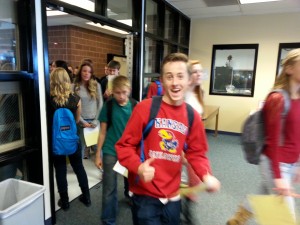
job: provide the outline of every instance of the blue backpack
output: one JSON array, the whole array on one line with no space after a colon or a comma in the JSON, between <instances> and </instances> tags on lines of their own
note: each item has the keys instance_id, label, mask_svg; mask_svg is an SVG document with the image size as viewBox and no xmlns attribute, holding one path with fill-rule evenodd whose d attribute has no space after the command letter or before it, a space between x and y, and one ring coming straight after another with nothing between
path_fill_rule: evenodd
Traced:
<instances>
[{"instance_id":1,"label":"blue backpack","mask_svg":"<svg viewBox=\"0 0 300 225\"><path fill-rule=\"evenodd\" d=\"M162 86L160 81L158 80L153 81L157 84L158 88L157 92L157 96L161 96L162 94Z\"/></svg>"},{"instance_id":2,"label":"blue backpack","mask_svg":"<svg viewBox=\"0 0 300 225\"><path fill-rule=\"evenodd\" d=\"M79 140L79 138L77 134L77 128L74 116L72 112L69 109L65 108L59 108L55 111L53 119L52 136L52 145L53 153L56 155L70 155L74 153L75 153L78 148Z\"/></svg>"}]
</instances>

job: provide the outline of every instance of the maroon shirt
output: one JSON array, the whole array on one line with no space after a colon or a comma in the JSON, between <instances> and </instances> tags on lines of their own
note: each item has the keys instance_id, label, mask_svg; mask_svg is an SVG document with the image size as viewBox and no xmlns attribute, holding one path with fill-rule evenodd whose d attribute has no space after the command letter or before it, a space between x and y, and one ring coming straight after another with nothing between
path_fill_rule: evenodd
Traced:
<instances>
[{"instance_id":1,"label":"maroon shirt","mask_svg":"<svg viewBox=\"0 0 300 225\"><path fill-rule=\"evenodd\" d=\"M294 163L298 161L300 152L300 99L295 99L297 100L292 99L289 112L282 123L281 114L284 109L284 99L281 93L271 93L266 100L263 110L264 119L266 126L265 130L266 134L266 145L264 150L264 154L271 160L271 167L274 174L274 178L281 178L281 175L279 167L279 162L288 163Z\"/></svg>"}]
</instances>

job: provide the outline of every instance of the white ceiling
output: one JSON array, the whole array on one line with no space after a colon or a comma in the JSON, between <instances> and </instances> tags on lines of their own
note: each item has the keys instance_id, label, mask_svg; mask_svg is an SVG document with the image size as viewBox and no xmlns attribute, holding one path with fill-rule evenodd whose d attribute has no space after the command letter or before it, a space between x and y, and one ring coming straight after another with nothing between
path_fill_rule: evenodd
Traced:
<instances>
[{"instance_id":1,"label":"white ceiling","mask_svg":"<svg viewBox=\"0 0 300 225\"><path fill-rule=\"evenodd\" d=\"M192 19L201 18L213 17L228 16L238 16L249 15L264 14L279 13L296 12L300 12L300 0L284 0L271 2L261 3L257 3L240 5L238 0L165 0L183 13Z\"/></svg>"},{"instance_id":2,"label":"white ceiling","mask_svg":"<svg viewBox=\"0 0 300 225\"><path fill-rule=\"evenodd\" d=\"M183 13L192 19L213 17L228 16L239 16L261 14L281 13L296 12L300 12L300 0L285 0L263 3L256 3L252 4L240 5L237 0L165 0ZM90 29L115 36L124 37L124 35L113 32L97 27L91 26L86 24L87 20L67 14L68 15L55 16L47 18L48 26L65 25L73 25L85 28ZM122 13L119 8L114 8L113 10L120 15Z\"/></svg>"}]
</instances>

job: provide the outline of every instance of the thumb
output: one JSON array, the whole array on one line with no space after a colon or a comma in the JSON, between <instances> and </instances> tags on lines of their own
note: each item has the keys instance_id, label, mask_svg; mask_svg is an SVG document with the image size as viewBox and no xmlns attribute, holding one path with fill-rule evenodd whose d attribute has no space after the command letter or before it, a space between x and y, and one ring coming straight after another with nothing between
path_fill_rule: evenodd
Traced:
<instances>
[{"instance_id":1,"label":"thumb","mask_svg":"<svg viewBox=\"0 0 300 225\"><path fill-rule=\"evenodd\" d=\"M155 158L150 158L148 159L144 162L145 164L150 166L150 164L154 162Z\"/></svg>"}]
</instances>

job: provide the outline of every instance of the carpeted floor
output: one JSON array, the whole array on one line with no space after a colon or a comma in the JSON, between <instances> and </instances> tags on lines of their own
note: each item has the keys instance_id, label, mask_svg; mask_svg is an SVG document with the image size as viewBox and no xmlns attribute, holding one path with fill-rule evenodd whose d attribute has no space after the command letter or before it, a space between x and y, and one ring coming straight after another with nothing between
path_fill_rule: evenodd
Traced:
<instances>
[{"instance_id":1,"label":"carpeted floor","mask_svg":"<svg viewBox=\"0 0 300 225\"><path fill-rule=\"evenodd\" d=\"M250 193L257 193L260 185L260 178L257 166L248 164L243 158L240 143L240 137L227 135L220 135L216 138L209 133L207 136L210 148L209 156L214 174L222 183L222 188L219 193L213 194L201 193L199 205L192 209L197 212L202 225L225 225L227 220L234 212L239 204L244 200L246 195ZM100 220L101 208L101 199L102 185L99 183L91 189L92 202L92 206L87 208L77 199L73 200L69 211L65 212L60 210L56 213L58 225L92 225L101 224ZM117 222L118 225L132 225L130 208L123 196L123 181L121 175L119 181L119 212ZM252 225L256 224L253 220L247 224ZM300 209L299 200L297 203L297 209ZM300 193L300 189L297 187L298 193Z\"/></svg>"}]
</instances>

